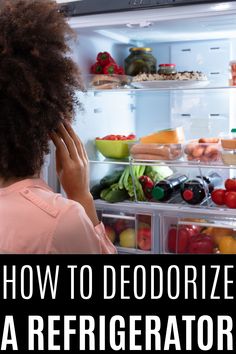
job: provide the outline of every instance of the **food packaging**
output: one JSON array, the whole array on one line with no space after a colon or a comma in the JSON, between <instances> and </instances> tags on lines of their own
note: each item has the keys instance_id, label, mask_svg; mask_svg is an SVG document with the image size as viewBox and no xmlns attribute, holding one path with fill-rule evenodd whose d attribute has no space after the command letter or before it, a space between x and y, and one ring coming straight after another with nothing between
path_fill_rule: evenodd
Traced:
<instances>
[{"instance_id":1,"label":"food packaging","mask_svg":"<svg viewBox=\"0 0 236 354\"><path fill-rule=\"evenodd\" d=\"M230 84L232 86L236 86L236 60L234 60L230 62L230 70L231 74L230 77L231 75Z\"/></svg>"},{"instance_id":2,"label":"food packaging","mask_svg":"<svg viewBox=\"0 0 236 354\"><path fill-rule=\"evenodd\" d=\"M101 90L105 90L123 88L131 82L131 78L129 76L125 75L111 75L100 74L96 75L89 75L88 82L89 80L88 86L90 89Z\"/></svg>"},{"instance_id":3,"label":"food packaging","mask_svg":"<svg viewBox=\"0 0 236 354\"><path fill-rule=\"evenodd\" d=\"M147 160L156 161L161 160L172 161L180 159L183 155L183 153L182 144L156 144L152 143L148 144L141 143L137 143L135 144L131 144L129 145L130 149L130 154L133 159L138 160L143 160L143 161Z\"/></svg>"},{"instance_id":4,"label":"food packaging","mask_svg":"<svg viewBox=\"0 0 236 354\"><path fill-rule=\"evenodd\" d=\"M234 138L231 136L227 137L225 137L221 139L221 144L223 149L236 150L236 138Z\"/></svg>"},{"instance_id":5,"label":"food packaging","mask_svg":"<svg viewBox=\"0 0 236 354\"><path fill-rule=\"evenodd\" d=\"M222 158L222 162L223 160L224 164L229 165L236 165L236 149L234 150L222 150L221 156Z\"/></svg>"},{"instance_id":6,"label":"food packaging","mask_svg":"<svg viewBox=\"0 0 236 354\"><path fill-rule=\"evenodd\" d=\"M221 161L220 144L220 142L216 143L203 143L198 141L203 139L198 139L200 140L193 140L187 143L184 147L184 152L187 160L189 161L193 161L200 162L208 164L208 163L217 162Z\"/></svg>"}]
</instances>

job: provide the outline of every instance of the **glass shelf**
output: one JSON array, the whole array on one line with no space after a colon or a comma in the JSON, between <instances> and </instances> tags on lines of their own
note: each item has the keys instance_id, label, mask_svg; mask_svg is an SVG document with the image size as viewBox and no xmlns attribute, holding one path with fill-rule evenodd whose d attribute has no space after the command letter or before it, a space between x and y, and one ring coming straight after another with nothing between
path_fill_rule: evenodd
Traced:
<instances>
[{"instance_id":1,"label":"glass shelf","mask_svg":"<svg viewBox=\"0 0 236 354\"><path fill-rule=\"evenodd\" d=\"M181 93L186 91L191 93L191 91L196 92L198 91L203 92L210 92L219 91L232 92L236 91L236 86L218 86L196 87L190 87L184 86L186 87L181 87L159 88L138 88L130 87L126 88L108 89L107 90L95 89L90 88L84 93L94 93L95 97L97 95L107 93L105 94L120 93L126 93L132 95L141 94L147 92L179 92Z\"/></svg>"},{"instance_id":2,"label":"glass shelf","mask_svg":"<svg viewBox=\"0 0 236 354\"><path fill-rule=\"evenodd\" d=\"M182 161L181 160L177 161L164 160L156 161L149 161L151 160L142 161L130 159L119 160L115 159L107 159L99 160L93 159L88 161L92 164L104 164L125 165L131 165L136 166L134 165L156 166L167 166L172 167L195 168L226 169L226 170L231 169L236 169L236 165L226 165L220 162L218 162L210 164L204 164L200 162L196 162Z\"/></svg>"}]
</instances>

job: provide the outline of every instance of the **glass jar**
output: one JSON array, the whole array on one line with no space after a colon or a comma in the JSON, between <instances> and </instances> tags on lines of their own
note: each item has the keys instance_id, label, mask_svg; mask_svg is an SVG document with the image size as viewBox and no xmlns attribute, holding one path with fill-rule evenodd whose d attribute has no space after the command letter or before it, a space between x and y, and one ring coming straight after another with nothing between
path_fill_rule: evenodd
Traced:
<instances>
[{"instance_id":1,"label":"glass jar","mask_svg":"<svg viewBox=\"0 0 236 354\"><path fill-rule=\"evenodd\" d=\"M156 73L156 63L157 63L156 59L152 54L152 48L146 48L136 47L134 48L130 48L130 54L125 60L125 73L126 75L135 76L141 73Z\"/></svg>"},{"instance_id":2,"label":"glass jar","mask_svg":"<svg viewBox=\"0 0 236 354\"><path fill-rule=\"evenodd\" d=\"M176 65L174 64L160 64L159 67L158 74L164 74L168 75L171 74L175 74L177 73L176 69Z\"/></svg>"}]
</instances>

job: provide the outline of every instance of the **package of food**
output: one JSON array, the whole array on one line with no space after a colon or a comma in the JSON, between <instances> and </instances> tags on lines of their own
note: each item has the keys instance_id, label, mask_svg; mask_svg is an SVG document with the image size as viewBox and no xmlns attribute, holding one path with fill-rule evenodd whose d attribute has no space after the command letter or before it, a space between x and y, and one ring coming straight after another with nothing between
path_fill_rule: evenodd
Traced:
<instances>
[{"instance_id":1,"label":"package of food","mask_svg":"<svg viewBox=\"0 0 236 354\"><path fill-rule=\"evenodd\" d=\"M130 83L130 79L128 76L124 75L110 75L100 74L98 75L91 75L89 81L89 88L103 90L110 89L114 89L121 88Z\"/></svg>"},{"instance_id":2,"label":"package of food","mask_svg":"<svg viewBox=\"0 0 236 354\"><path fill-rule=\"evenodd\" d=\"M207 163L216 162L221 161L220 144L220 140L217 138L202 138L200 139L191 141L185 145L184 150L184 152L188 161L193 161Z\"/></svg>"},{"instance_id":3,"label":"package of food","mask_svg":"<svg viewBox=\"0 0 236 354\"><path fill-rule=\"evenodd\" d=\"M146 136L142 137L141 136L140 142L144 144L153 144L151 143L158 144L180 144L184 142L184 131L183 127L179 127L175 128L167 129L159 131L158 131Z\"/></svg>"},{"instance_id":4,"label":"package of food","mask_svg":"<svg viewBox=\"0 0 236 354\"><path fill-rule=\"evenodd\" d=\"M230 165L236 165L236 149L234 150L223 150L221 154L222 160L225 163L223 164Z\"/></svg>"},{"instance_id":5,"label":"package of food","mask_svg":"<svg viewBox=\"0 0 236 354\"><path fill-rule=\"evenodd\" d=\"M180 159L183 155L182 144L155 144L151 143L149 144L139 143L135 143L137 144L132 144L130 147L130 154L133 159L138 160L153 160L151 161L160 160L167 160L167 161Z\"/></svg>"}]
</instances>

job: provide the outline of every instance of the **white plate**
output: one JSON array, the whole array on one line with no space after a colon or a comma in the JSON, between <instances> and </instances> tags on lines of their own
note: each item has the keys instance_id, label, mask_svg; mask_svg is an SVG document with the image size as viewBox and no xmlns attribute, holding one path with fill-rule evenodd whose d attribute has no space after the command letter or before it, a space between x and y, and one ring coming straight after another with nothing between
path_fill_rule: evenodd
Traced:
<instances>
[{"instance_id":1,"label":"white plate","mask_svg":"<svg viewBox=\"0 0 236 354\"><path fill-rule=\"evenodd\" d=\"M146 89L165 88L200 88L205 87L209 85L209 81L207 80L155 80L153 81L148 81L132 82L132 86L133 86L140 89Z\"/></svg>"}]
</instances>

